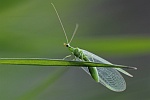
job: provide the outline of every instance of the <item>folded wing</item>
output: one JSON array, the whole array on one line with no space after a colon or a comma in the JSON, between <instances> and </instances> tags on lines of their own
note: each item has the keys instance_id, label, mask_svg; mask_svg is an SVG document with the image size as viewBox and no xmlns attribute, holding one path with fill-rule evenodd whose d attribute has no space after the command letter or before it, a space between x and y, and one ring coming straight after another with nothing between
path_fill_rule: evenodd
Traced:
<instances>
[{"instance_id":1,"label":"folded wing","mask_svg":"<svg viewBox=\"0 0 150 100\"><path fill-rule=\"evenodd\" d=\"M99 80L101 84L102 84L111 90L118 92L123 91L126 89L126 83L124 79L121 74L116 70L118 70L122 72L125 74L130 76L130 74L122 69L120 70L120 68L107 68L97 67L98 74L99 76ZM84 54L85 55L86 55L88 59L92 62L103 63L107 64L111 64L111 63L100 57L96 55L85 50L81 49ZM89 72L87 67L81 67L87 72L90 76L90 72Z\"/></svg>"}]
</instances>

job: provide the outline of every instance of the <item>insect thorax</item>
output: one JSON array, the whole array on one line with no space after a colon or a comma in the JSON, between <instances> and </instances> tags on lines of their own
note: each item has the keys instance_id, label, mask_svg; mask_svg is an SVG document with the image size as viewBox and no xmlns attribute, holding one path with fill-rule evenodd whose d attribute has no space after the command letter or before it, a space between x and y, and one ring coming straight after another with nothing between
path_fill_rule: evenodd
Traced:
<instances>
[{"instance_id":1,"label":"insect thorax","mask_svg":"<svg viewBox=\"0 0 150 100\"><path fill-rule=\"evenodd\" d=\"M77 48L74 48L73 51L74 56L75 56L80 59L86 61L90 61L88 59L84 54L81 49Z\"/></svg>"}]
</instances>

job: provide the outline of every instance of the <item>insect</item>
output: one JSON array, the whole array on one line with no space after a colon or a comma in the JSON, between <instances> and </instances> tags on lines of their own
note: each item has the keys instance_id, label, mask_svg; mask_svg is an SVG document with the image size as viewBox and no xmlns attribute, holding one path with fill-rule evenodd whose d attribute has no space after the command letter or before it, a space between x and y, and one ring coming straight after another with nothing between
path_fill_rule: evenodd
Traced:
<instances>
[{"instance_id":1,"label":"insect","mask_svg":"<svg viewBox=\"0 0 150 100\"><path fill-rule=\"evenodd\" d=\"M110 68L94 67L82 67L84 71L86 71L95 81L100 83L107 87L109 89L113 91L120 92L125 90L126 88L126 83L124 79L120 73L118 72L121 72L128 76L133 77L133 76L124 70L120 68ZM65 30L61 20L57 11L54 5L54 4L51 3L56 13L62 28L66 38L67 43L64 43L64 46L68 48L75 57L75 60L80 61L84 61L100 63L109 64L113 64L104 59L94 54L82 49L76 47L76 48L71 46L70 44L78 28L78 24L76 24L76 26L72 36L69 42L68 39L68 38Z\"/></svg>"}]
</instances>

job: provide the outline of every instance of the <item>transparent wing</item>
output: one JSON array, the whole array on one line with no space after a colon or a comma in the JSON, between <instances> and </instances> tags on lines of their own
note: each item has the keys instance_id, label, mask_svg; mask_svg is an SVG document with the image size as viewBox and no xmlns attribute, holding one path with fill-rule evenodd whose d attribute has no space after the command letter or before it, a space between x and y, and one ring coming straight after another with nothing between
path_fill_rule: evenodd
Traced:
<instances>
[{"instance_id":1,"label":"transparent wing","mask_svg":"<svg viewBox=\"0 0 150 100\"><path fill-rule=\"evenodd\" d=\"M120 73L114 68L103 68L97 67L97 69L99 76L99 80L101 84L102 84L111 90L119 92L120 91L122 91L126 89L126 83L124 79ZM86 55L91 62L96 62L100 63L111 64L111 63L107 61L100 57L96 56L96 55L85 50L83 50L81 49L84 54L85 55ZM86 72L90 75L89 71L87 67L82 67Z\"/></svg>"},{"instance_id":2,"label":"transparent wing","mask_svg":"<svg viewBox=\"0 0 150 100\"><path fill-rule=\"evenodd\" d=\"M96 55L85 50L81 49L85 55L89 58L90 61L95 62L107 64L113 64L104 59ZM131 74L120 68L114 68L116 69L124 74L128 76L133 77Z\"/></svg>"}]
</instances>

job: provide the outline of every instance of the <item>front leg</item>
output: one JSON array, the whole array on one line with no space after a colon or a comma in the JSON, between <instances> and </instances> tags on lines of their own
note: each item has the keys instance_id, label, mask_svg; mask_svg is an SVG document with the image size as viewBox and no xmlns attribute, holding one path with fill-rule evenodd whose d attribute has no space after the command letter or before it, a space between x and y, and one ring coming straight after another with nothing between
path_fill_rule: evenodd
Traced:
<instances>
[{"instance_id":1,"label":"front leg","mask_svg":"<svg viewBox=\"0 0 150 100\"><path fill-rule=\"evenodd\" d=\"M63 58L64 61L66 58L69 58L73 55L69 55Z\"/></svg>"},{"instance_id":2,"label":"front leg","mask_svg":"<svg viewBox=\"0 0 150 100\"><path fill-rule=\"evenodd\" d=\"M83 61L84 61L84 55L82 51L79 51L79 55L78 58Z\"/></svg>"}]
</instances>

